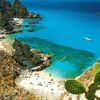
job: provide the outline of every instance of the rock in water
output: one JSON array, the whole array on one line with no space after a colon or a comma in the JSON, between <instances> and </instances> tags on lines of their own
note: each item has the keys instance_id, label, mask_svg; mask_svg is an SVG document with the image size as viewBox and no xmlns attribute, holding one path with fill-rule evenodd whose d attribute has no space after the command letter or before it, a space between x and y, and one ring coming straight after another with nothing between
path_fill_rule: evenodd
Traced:
<instances>
[{"instance_id":1,"label":"rock in water","mask_svg":"<svg viewBox=\"0 0 100 100\"><path fill-rule=\"evenodd\" d=\"M12 45L15 50L14 55L13 53L13 58L20 64L27 68L31 68L36 66L41 63L41 57L37 55L35 55L31 50L30 52L30 48L27 44L23 44L19 41L15 39L14 40L14 41Z\"/></svg>"},{"instance_id":2,"label":"rock in water","mask_svg":"<svg viewBox=\"0 0 100 100\"><path fill-rule=\"evenodd\" d=\"M40 18L40 15L35 13L29 13L27 17L28 19L35 18Z\"/></svg>"}]
</instances>

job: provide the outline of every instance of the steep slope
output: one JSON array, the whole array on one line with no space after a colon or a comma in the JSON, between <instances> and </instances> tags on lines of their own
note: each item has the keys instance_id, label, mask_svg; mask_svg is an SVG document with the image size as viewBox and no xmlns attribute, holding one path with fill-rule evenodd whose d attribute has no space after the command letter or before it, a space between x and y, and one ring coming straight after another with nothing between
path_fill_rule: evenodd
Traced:
<instances>
[{"instance_id":1,"label":"steep slope","mask_svg":"<svg viewBox=\"0 0 100 100\"><path fill-rule=\"evenodd\" d=\"M12 21L10 16L8 14L6 8L7 6L5 5L9 4L5 1L7 0L0 0L0 26L1 30L2 28L6 30L7 31L12 31L13 29Z\"/></svg>"},{"instance_id":2,"label":"steep slope","mask_svg":"<svg viewBox=\"0 0 100 100\"><path fill-rule=\"evenodd\" d=\"M12 17L22 18L26 17L29 13L28 11L24 6L19 0L15 0L11 7L10 14Z\"/></svg>"}]
</instances>

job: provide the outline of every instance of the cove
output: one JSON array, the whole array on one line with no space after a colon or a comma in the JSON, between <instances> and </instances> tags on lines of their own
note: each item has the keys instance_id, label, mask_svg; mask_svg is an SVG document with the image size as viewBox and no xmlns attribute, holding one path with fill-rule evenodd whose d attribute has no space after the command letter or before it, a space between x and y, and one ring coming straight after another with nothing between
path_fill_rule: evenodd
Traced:
<instances>
[{"instance_id":1,"label":"cove","mask_svg":"<svg viewBox=\"0 0 100 100\"><path fill-rule=\"evenodd\" d=\"M45 53L55 54L52 60L51 65L44 70L42 71L44 71L51 74L56 77L63 79L70 77L75 77L79 75L88 68L94 63L96 59L100 57L100 42L99 44L100 38L100 28L99 30L100 22L100 16L96 16L95 12L90 13L80 12L76 10L77 11L73 11L58 9L33 8L31 6L30 11L36 12L42 14L43 18L43 20L38 20L37 21L39 21L39 24L31 26L32 27L30 28L35 27L36 31L31 33L27 32L27 29L29 28L22 28L23 32L22 33L12 34L11 33L10 37L14 37L23 42L29 44L31 48L35 48L40 50ZM88 41L83 38L85 37L89 37L93 40L92 41ZM22 25L25 25L31 21L29 20L27 20L23 22ZM32 20L35 21L36 21L36 20Z\"/></svg>"}]
</instances>

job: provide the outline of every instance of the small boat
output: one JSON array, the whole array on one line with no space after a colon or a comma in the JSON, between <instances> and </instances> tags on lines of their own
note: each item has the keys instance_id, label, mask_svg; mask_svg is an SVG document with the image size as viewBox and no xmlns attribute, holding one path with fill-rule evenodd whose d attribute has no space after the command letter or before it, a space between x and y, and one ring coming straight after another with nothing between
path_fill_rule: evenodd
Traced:
<instances>
[{"instance_id":1,"label":"small boat","mask_svg":"<svg viewBox=\"0 0 100 100\"><path fill-rule=\"evenodd\" d=\"M84 37L85 40L92 41L92 38L86 37Z\"/></svg>"}]
</instances>

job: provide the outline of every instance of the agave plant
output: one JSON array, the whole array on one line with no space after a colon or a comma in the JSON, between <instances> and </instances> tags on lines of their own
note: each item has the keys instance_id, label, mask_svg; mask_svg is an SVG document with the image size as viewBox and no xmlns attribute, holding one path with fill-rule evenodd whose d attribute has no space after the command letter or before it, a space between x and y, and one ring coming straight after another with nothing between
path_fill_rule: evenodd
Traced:
<instances>
[{"instance_id":1,"label":"agave plant","mask_svg":"<svg viewBox=\"0 0 100 100\"><path fill-rule=\"evenodd\" d=\"M97 89L98 91L100 88L100 71L98 72L97 72L94 79L94 83L93 83L89 86L87 90L85 89L84 85L80 82L74 79L70 79L66 80L65 84L65 88L69 93L76 94L80 94L85 93L85 97L89 100L96 100L94 99L100 100L100 98L95 95Z\"/></svg>"}]
</instances>

